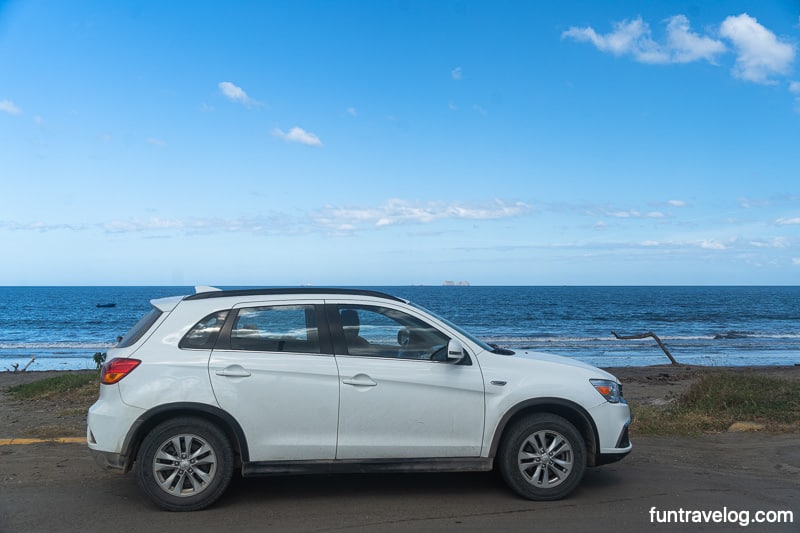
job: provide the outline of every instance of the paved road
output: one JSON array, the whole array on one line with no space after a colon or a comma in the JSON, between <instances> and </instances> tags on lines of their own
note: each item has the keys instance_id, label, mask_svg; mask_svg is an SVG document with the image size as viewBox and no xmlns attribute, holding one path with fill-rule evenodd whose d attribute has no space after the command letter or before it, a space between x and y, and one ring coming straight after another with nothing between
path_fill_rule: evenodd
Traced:
<instances>
[{"instance_id":1,"label":"paved road","mask_svg":"<svg viewBox=\"0 0 800 533\"><path fill-rule=\"evenodd\" d=\"M557 531L561 532L608 531L800 531L800 454L797 436L723 435L695 439L639 438L635 443L635 453L620 463L590 470L578 491L566 501L541 503L523 501L511 493L493 473L468 474L342 475L235 479L230 489L213 508L197 513L170 513L159 511L140 494L133 476L100 472L82 445L46 443L0 446L0 532L69 531L81 532L174 531L352 531L356 532L445 531ZM793 524L755 524L745 528L737 523L705 524L651 524L650 511L654 506L658 511L681 510L728 511L728 518L744 518L743 510L753 516L756 511L791 510L795 515Z\"/></svg>"}]
</instances>

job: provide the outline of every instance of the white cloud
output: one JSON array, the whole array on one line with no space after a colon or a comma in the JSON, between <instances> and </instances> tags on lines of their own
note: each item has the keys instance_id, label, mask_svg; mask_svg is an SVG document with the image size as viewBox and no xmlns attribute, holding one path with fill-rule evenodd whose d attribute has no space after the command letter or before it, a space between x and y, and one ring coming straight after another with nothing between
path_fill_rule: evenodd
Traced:
<instances>
[{"instance_id":1,"label":"white cloud","mask_svg":"<svg viewBox=\"0 0 800 533\"><path fill-rule=\"evenodd\" d=\"M124 221L120 220L116 220L105 223L101 225L104 230L108 232L115 233L144 232L166 230L184 229L189 225L186 221L175 219L163 219L155 217L148 219L136 219Z\"/></svg>"},{"instance_id":2,"label":"white cloud","mask_svg":"<svg viewBox=\"0 0 800 533\"><path fill-rule=\"evenodd\" d=\"M800 258L792 258L792 262L793 266L800 266Z\"/></svg>"},{"instance_id":3,"label":"white cloud","mask_svg":"<svg viewBox=\"0 0 800 533\"><path fill-rule=\"evenodd\" d=\"M775 224L780 225L800 225L800 217L794 217L792 218L780 218L775 221Z\"/></svg>"},{"instance_id":4,"label":"white cloud","mask_svg":"<svg viewBox=\"0 0 800 533\"><path fill-rule=\"evenodd\" d=\"M2 100L0 103L0 111L13 115L21 115L22 113L21 109L18 108L12 101L8 100Z\"/></svg>"},{"instance_id":5,"label":"white cloud","mask_svg":"<svg viewBox=\"0 0 800 533\"><path fill-rule=\"evenodd\" d=\"M637 218L641 216L639 212L633 209L626 211L611 211L606 213L607 216L618 218Z\"/></svg>"},{"instance_id":6,"label":"white cloud","mask_svg":"<svg viewBox=\"0 0 800 533\"><path fill-rule=\"evenodd\" d=\"M156 146L162 148L167 146L167 144L165 141L155 138L146 138L145 142L151 145Z\"/></svg>"},{"instance_id":7,"label":"white cloud","mask_svg":"<svg viewBox=\"0 0 800 533\"><path fill-rule=\"evenodd\" d=\"M686 63L704 59L713 63L716 56L726 51L726 47L722 42L706 36L701 36L690 31L690 24L688 18L683 15L676 15L668 19L667 30L667 48L673 63Z\"/></svg>"},{"instance_id":8,"label":"white cloud","mask_svg":"<svg viewBox=\"0 0 800 533\"><path fill-rule=\"evenodd\" d=\"M705 240L698 243L701 248L711 250L726 250L726 245L718 241L712 240Z\"/></svg>"},{"instance_id":9,"label":"white cloud","mask_svg":"<svg viewBox=\"0 0 800 533\"><path fill-rule=\"evenodd\" d=\"M273 135L282 139L288 142L300 143L308 146L321 147L322 143L318 136L299 127L293 127L287 133L277 128L272 131Z\"/></svg>"},{"instance_id":10,"label":"white cloud","mask_svg":"<svg viewBox=\"0 0 800 533\"><path fill-rule=\"evenodd\" d=\"M357 110L353 107L348 107L347 109L347 113L352 116L354 117L358 116Z\"/></svg>"},{"instance_id":11,"label":"white cloud","mask_svg":"<svg viewBox=\"0 0 800 533\"><path fill-rule=\"evenodd\" d=\"M445 219L490 220L520 216L531 211L531 206L521 202L508 202L497 200L487 206L471 206L458 203L445 203L439 202L413 203L398 199L393 199L378 207L341 207L327 206L313 216L317 226L343 232L348 232L367 227L383 227L404 224L423 224Z\"/></svg>"},{"instance_id":12,"label":"white cloud","mask_svg":"<svg viewBox=\"0 0 800 533\"><path fill-rule=\"evenodd\" d=\"M687 205L685 201L679 200L668 200L667 204L673 207L684 207Z\"/></svg>"},{"instance_id":13,"label":"white cloud","mask_svg":"<svg viewBox=\"0 0 800 533\"><path fill-rule=\"evenodd\" d=\"M562 33L562 39L568 37L581 42L591 42L599 51L609 52L615 55L637 54L640 49L652 48L655 44L650 38L650 28L639 16L635 20L628 22L627 20L613 23L614 31L604 35L600 35L591 27L580 28L572 27Z\"/></svg>"},{"instance_id":14,"label":"white cloud","mask_svg":"<svg viewBox=\"0 0 800 533\"><path fill-rule=\"evenodd\" d=\"M570 38L582 42L591 42L598 50L611 53L618 56L631 55L636 61L655 64L676 63L686 63L701 60L713 62L716 56L726 50L724 43L707 36L702 36L691 31L689 20L683 15L676 15L667 19L666 42L662 44L653 40L649 25L639 17L630 21L625 20L613 23L613 31L606 34L599 34L591 27L573 27L562 33L562 38Z\"/></svg>"},{"instance_id":15,"label":"white cloud","mask_svg":"<svg viewBox=\"0 0 800 533\"><path fill-rule=\"evenodd\" d=\"M795 97L794 101L795 105L795 111L800 112L800 82L796 81L792 81L789 85L789 90Z\"/></svg>"},{"instance_id":16,"label":"white cloud","mask_svg":"<svg viewBox=\"0 0 800 533\"><path fill-rule=\"evenodd\" d=\"M773 83L770 76L789 74L795 55L795 48L792 44L780 41L775 34L763 26L754 18L745 13L738 16L728 16L720 27L720 34L733 42L738 54L733 71L735 77L758 83Z\"/></svg>"},{"instance_id":17,"label":"white cloud","mask_svg":"<svg viewBox=\"0 0 800 533\"><path fill-rule=\"evenodd\" d=\"M749 241L750 245L757 248L762 248L783 249L789 247L790 243L788 239L781 237L776 238L753 240Z\"/></svg>"},{"instance_id":18,"label":"white cloud","mask_svg":"<svg viewBox=\"0 0 800 533\"><path fill-rule=\"evenodd\" d=\"M461 67L457 67L451 70L451 75L452 79L456 81L460 81L461 80L463 76L463 72Z\"/></svg>"},{"instance_id":19,"label":"white cloud","mask_svg":"<svg viewBox=\"0 0 800 533\"><path fill-rule=\"evenodd\" d=\"M716 58L729 50L721 40L691 31L689 19L680 13L666 19L666 39L662 42L654 41L649 25L639 17L630 21L613 22L613 31L601 35L591 27L572 27L562 33L562 38L570 38L580 42L591 42L598 50L620 56L628 55L640 62L653 64L686 63L703 60L716 64ZM773 76L789 74L795 57L795 45L781 39L747 13L736 16L729 16L720 25L719 36L730 41L736 54L736 61L732 72L735 77L757 83L767 84L774 83ZM789 89L796 94L799 90L793 81Z\"/></svg>"},{"instance_id":20,"label":"white cloud","mask_svg":"<svg viewBox=\"0 0 800 533\"><path fill-rule=\"evenodd\" d=\"M189 235L220 233L284 234L306 230L302 224L288 215L278 214L257 217L242 217L237 219L207 218L198 217L178 218L167 218L153 217L144 219L138 218L123 220L115 220L94 225L109 233L173 234L178 233Z\"/></svg>"},{"instance_id":21,"label":"white cloud","mask_svg":"<svg viewBox=\"0 0 800 533\"><path fill-rule=\"evenodd\" d=\"M12 231L36 231L42 233L61 230L78 231L86 230L86 226L63 223L54 224L40 221L25 223L4 221L0 221L0 229Z\"/></svg>"},{"instance_id":22,"label":"white cloud","mask_svg":"<svg viewBox=\"0 0 800 533\"><path fill-rule=\"evenodd\" d=\"M633 219L640 218L665 218L665 213L658 211L652 211L645 213L643 213L635 209L624 210L622 209L612 209L600 208L601 214L608 217L627 219L629 218Z\"/></svg>"},{"instance_id":23,"label":"white cloud","mask_svg":"<svg viewBox=\"0 0 800 533\"><path fill-rule=\"evenodd\" d=\"M232 101L244 104L248 107L261 104L259 102L249 97L245 91L231 82L226 81L218 84L221 93L227 98Z\"/></svg>"}]
</instances>

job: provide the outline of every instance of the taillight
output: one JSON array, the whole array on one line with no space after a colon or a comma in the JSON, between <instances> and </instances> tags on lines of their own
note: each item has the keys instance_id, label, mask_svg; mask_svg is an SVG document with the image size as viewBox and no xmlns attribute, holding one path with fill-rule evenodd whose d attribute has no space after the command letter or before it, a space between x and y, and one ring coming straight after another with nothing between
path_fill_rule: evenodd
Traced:
<instances>
[{"instance_id":1,"label":"taillight","mask_svg":"<svg viewBox=\"0 0 800 533\"><path fill-rule=\"evenodd\" d=\"M115 358L104 363L101 369L101 373L100 380L102 384L113 384L118 382L136 368L141 362L140 360L128 358Z\"/></svg>"}]
</instances>

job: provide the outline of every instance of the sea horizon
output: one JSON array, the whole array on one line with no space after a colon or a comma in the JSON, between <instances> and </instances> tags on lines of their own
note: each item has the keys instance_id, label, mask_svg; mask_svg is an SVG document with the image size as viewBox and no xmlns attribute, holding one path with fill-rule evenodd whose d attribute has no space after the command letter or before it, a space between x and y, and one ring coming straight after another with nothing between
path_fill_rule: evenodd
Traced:
<instances>
[{"instance_id":1,"label":"sea horizon","mask_svg":"<svg viewBox=\"0 0 800 533\"><path fill-rule=\"evenodd\" d=\"M341 286L383 291L412 301L450 319L485 341L515 350L543 351L577 359L598 366L646 366L670 362L653 340L617 340L611 332L630 335L651 331L660 337L679 363L713 366L767 366L800 364L800 287L791 285L482 285L413 285ZM177 285L26 285L22 286L0 286L0 371L11 370L16 363L20 369L35 355L36 360L27 371L94 368L93 353L106 351L149 309L151 299L195 292L193 286ZM254 285L220 286L225 289L268 288ZM295 288L291 286L270 286L274 288Z\"/></svg>"}]
</instances>

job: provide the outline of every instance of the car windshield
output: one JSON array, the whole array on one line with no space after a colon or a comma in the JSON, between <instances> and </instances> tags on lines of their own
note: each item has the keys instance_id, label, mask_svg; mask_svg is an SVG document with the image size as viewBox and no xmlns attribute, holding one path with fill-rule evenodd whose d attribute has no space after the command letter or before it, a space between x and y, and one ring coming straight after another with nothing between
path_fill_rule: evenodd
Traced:
<instances>
[{"instance_id":1,"label":"car windshield","mask_svg":"<svg viewBox=\"0 0 800 533\"><path fill-rule=\"evenodd\" d=\"M496 348L479 339L470 333L454 323L422 306L412 302L407 302L412 306L436 318L469 339L471 341L479 346L486 351L493 352Z\"/></svg>"}]
</instances>

